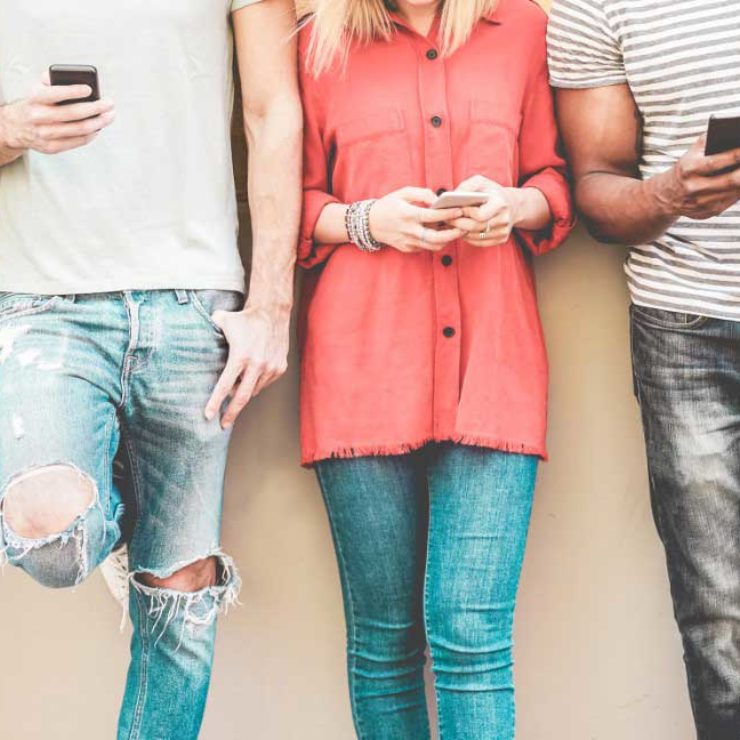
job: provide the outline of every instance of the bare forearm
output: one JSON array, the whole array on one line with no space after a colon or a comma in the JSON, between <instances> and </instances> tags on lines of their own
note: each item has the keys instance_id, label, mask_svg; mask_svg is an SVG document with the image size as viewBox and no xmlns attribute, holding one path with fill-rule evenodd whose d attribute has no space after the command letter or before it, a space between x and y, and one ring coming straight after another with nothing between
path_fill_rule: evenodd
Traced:
<instances>
[{"instance_id":1,"label":"bare forearm","mask_svg":"<svg viewBox=\"0 0 740 740\"><path fill-rule=\"evenodd\" d=\"M247 306L289 317L293 301L295 265L301 206L302 117L298 101L291 95L282 100L274 101L261 117L245 112L246 130L249 143L249 186L253 236L252 269Z\"/></svg>"},{"instance_id":2,"label":"bare forearm","mask_svg":"<svg viewBox=\"0 0 740 740\"><path fill-rule=\"evenodd\" d=\"M678 216L662 196L664 178L660 175L645 181L617 174L596 172L586 175L579 180L576 187L576 202L583 218L592 234L601 241L608 243L618 243L632 245L649 242L661 236L676 220Z\"/></svg>"},{"instance_id":3,"label":"bare forearm","mask_svg":"<svg viewBox=\"0 0 740 740\"><path fill-rule=\"evenodd\" d=\"M8 115L10 111L10 105L0 106L0 167L4 166L14 161L22 156L24 149L18 146L12 141L8 123Z\"/></svg>"},{"instance_id":4,"label":"bare forearm","mask_svg":"<svg viewBox=\"0 0 740 740\"><path fill-rule=\"evenodd\" d=\"M551 210L548 202L542 191L533 186L516 189L509 189L514 198L514 209L515 227L529 231L539 231L548 227L553 219Z\"/></svg>"},{"instance_id":5,"label":"bare forearm","mask_svg":"<svg viewBox=\"0 0 740 740\"><path fill-rule=\"evenodd\" d=\"M317 242L323 244L342 244L347 242L349 238L347 232L345 218L348 207L347 205L335 203L331 203L322 210L314 231L314 237Z\"/></svg>"}]
</instances>

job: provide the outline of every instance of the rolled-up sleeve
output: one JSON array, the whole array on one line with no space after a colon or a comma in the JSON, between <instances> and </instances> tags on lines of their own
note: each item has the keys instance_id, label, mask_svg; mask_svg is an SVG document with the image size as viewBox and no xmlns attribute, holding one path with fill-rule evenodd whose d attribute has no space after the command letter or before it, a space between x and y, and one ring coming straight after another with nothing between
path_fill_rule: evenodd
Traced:
<instances>
[{"instance_id":1,"label":"rolled-up sleeve","mask_svg":"<svg viewBox=\"0 0 740 740\"><path fill-rule=\"evenodd\" d=\"M317 223L322 212L328 204L340 201L330 193L330 182L329 171L330 151L324 140L324 115L321 97L317 91L318 82L302 62L300 77L304 109L304 169L303 212L298 253L299 264L303 267L309 269L318 265L325 261L338 245L318 244L314 236ZM302 58L306 59L305 49Z\"/></svg>"},{"instance_id":2,"label":"rolled-up sleeve","mask_svg":"<svg viewBox=\"0 0 740 740\"><path fill-rule=\"evenodd\" d=\"M533 187L541 191L549 204L552 215L552 221L549 227L540 231L518 230L519 239L535 254L541 254L556 248L568 237L575 225L575 212L566 163L561 153L561 148L554 110L553 94L548 81L546 54L543 46L536 60L523 113L519 144L520 154L520 187Z\"/></svg>"},{"instance_id":3,"label":"rolled-up sleeve","mask_svg":"<svg viewBox=\"0 0 740 740\"><path fill-rule=\"evenodd\" d=\"M243 8L263 1L264 0L232 0L231 7L231 11L234 12Z\"/></svg>"}]
</instances>

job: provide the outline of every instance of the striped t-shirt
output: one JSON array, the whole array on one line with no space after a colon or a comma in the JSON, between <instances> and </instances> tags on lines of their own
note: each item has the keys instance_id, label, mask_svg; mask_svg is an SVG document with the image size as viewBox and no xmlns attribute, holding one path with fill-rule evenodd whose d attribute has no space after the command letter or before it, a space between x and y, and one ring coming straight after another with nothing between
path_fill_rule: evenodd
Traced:
<instances>
[{"instance_id":1,"label":"striped t-shirt","mask_svg":"<svg viewBox=\"0 0 740 740\"><path fill-rule=\"evenodd\" d=\"M555 87L583 89L628 83L644 120L644 148L639 168L644 179L669 169L706 130L710 114L740 115L740 0L555 0L548 33L551 82ZM626 268L633 302L650 307L740 321L740 205L736 204L722 215L704 222L682 217L658 241L631 249Z\"/></svg>"}]
</instances>

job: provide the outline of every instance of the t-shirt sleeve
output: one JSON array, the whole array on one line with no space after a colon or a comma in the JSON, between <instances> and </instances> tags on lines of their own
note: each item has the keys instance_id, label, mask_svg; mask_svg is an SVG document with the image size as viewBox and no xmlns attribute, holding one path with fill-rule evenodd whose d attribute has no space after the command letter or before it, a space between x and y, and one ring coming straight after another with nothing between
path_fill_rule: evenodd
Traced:
<instances>
[{"instance_id":1,"label":"t-shirt sleeve","mask_svg":"<svg viewBox=\"0 0 740 740\"><path fill-rule=\"evenodd\" d=\"M232 0L231 7L231 12L233 12L243 8L247 6L255 4L263 0Z\"/></svg>"},{"instance_id":2,"label":"t-shirt sleeve","mask_svg":"<svg viewBox=\"0 0 740 740\"><path fill-rule=\"evenodd\" d=\"M627 82L621 45L611 26L604 8L604 0L554 0L548 28L548 58L551 84L558 88L585 89L621 84Z\"/></svg>"}]
</instances>

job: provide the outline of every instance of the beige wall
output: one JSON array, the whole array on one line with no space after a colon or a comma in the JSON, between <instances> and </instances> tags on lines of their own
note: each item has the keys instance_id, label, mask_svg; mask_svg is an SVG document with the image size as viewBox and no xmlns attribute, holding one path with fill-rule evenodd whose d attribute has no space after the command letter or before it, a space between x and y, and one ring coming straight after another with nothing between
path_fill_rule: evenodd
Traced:
<instances>
[{"instance_id":1,"label":"beige wall","mask_svg":"<svg viewBox=\"0 0 740 740\"><path fill-rule=\"evenodd\" d=\"M552 360L551 462L542 469L517 621L519 737L525 740L689 740L692 736L678 640L673 626L662 557L650 518L637 410L631 394L625 295L619 250L597 246L579 233L563 250L538 260L541 302ZM297 466L295 360L291 376L256 402L238 427L229 470L224 544L239 560L244 578L243 607L222 621L212 695L203 736L207 740L348 740L352 735L345 689L341 600L328 529L313 476ZM0 582L0 739L5 740L99 740L111 737L125 668L128 637L117 633L118 614L98 575L75 592L46 592L10 568Z\"/></svg>"}]
</instances>

